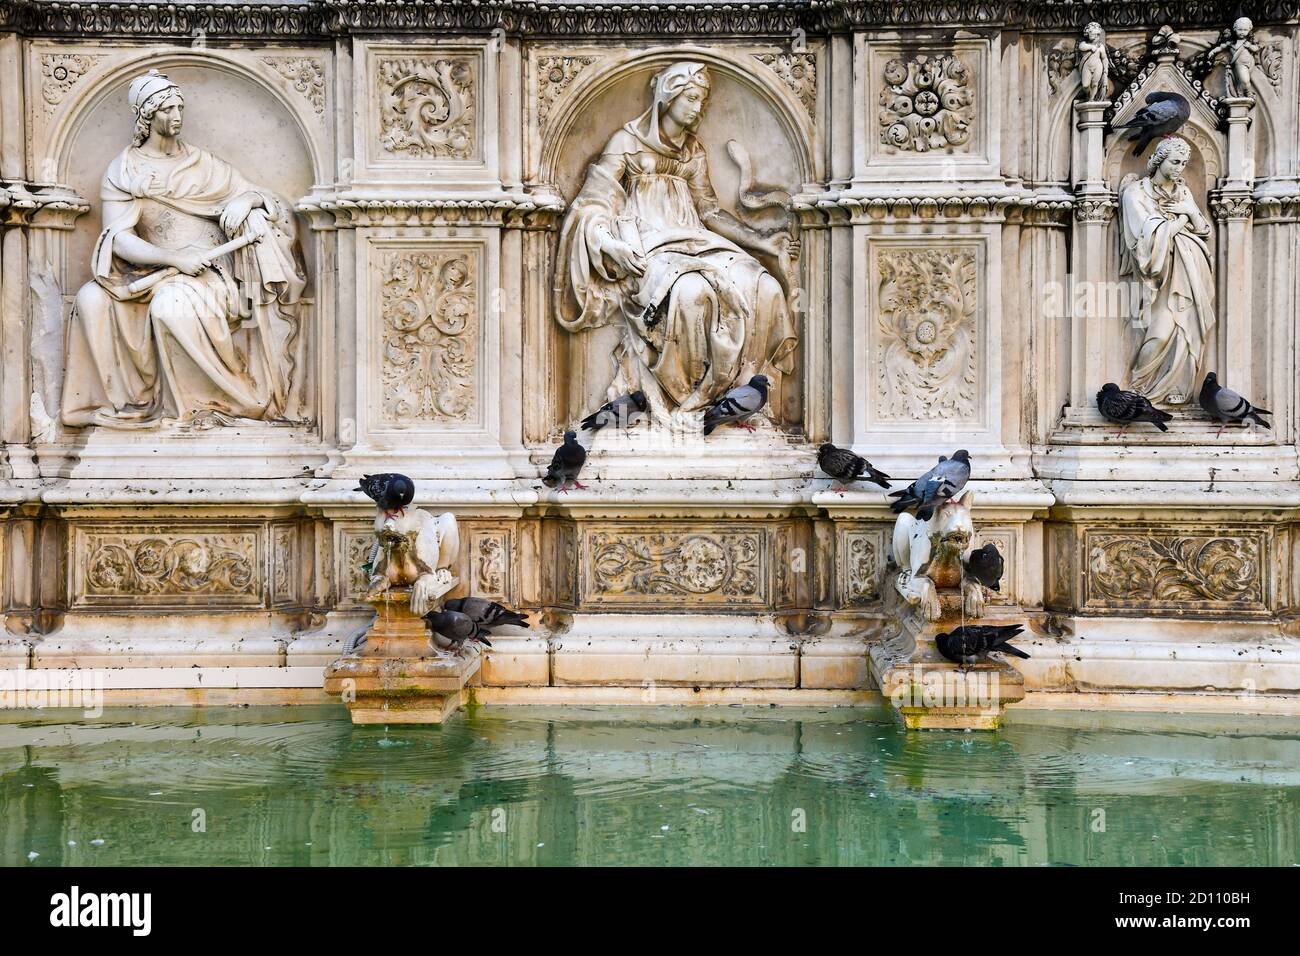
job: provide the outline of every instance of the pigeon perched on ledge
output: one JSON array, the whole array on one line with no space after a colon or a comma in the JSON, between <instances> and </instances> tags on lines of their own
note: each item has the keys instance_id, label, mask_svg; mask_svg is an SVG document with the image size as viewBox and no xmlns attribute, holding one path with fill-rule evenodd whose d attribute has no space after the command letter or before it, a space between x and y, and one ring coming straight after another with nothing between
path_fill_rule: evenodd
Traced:
<instances>
[{"instance_id":1,"label":"pigeon perched on ledge","mask_svg":"<svg viewBox=\"0 0 1300 956\"><path fill-rule=\"evenodd\" d=\"M1147 105L1136 111L1129 122L1111 127L1116 130L1128 129L1128 138L1137 141L1131 155L1140 156L1154 139L1171 135L1183 126L1191 116L1191 104L1183 95L1174 92L1156 91L1147 95L1146 100Z\"/></svg>"},{"instance_id":2,"label":"pigeon perched on ledge","mask_svg":"<svg viewBox=\"0 0 1300 956\"><path fill-rule=\"evenodd\" d=\"M994 544L988 542L980 548L972 550L965 564L965 573L992 591L1000 591L1000 581L1004 573L1005 563L1001 554Z\"/></svg>"},{"instance_id":3,"label":"pigeon perched on ledge","mask_svg":"<svg viewBox=\"0 0 1300 956\"><path fill-rule=\"evenodd\" d=\"M448 649L459 652L467 641L476 641L488 647L492 646L484 628L466 613L444 610L427 612L423 617L426 626L430 632L432 644L444 650Z\"/></svg>"},{"instance_id":4,"label":"pigeon perched on ledge","mask_svg":"<svg viewBox=\"0 0 1300 956\"><path fill-rule=\"evenodd\" d=\"M1106 383L1096 395L1098 411L1107 419L1123 426L1121 432L1134 422L1149 422L1163 432L1168 431L1165 422L1171 421L1174 415L1156 408L1146 397L1134 391L1122 390L1114 383Z\"/></svg>"},{"instance_id":5,"label":"pigeon perched on ledge","mask_svg":"<svg viewBox=\"0 0 1300 956\"><path fill-rule=\"evenodd\" d=\"M629 394L625 394L603 405L594 413L583 419L581 423L582 429L594 432L607 425L613 425L623 428L628 427L634 418L645 414L649 408L648 398L641 389Z\"/></svg>"},{"instance_id":6,"label":"pigeon perched on ledge","mask_svg":"<svg viewBox=\"0 0 1300 956\"><path fill-rule=\"evenodd\" d=\"M514 626L530 628L527 617L521 613L510 609L499 603L476 597L466 597L446 601L443 606L444 611L463 613L483 628L491 628L499 626Z\"/></svg>"},{"instance_id":7,"label":"pigeon perched on ledge","mask_svg":"<svg viewBox=\"0 0 1300 956\"><path fill-rule=\"evenodd\" d=\"M1218 384L1216 373L1210 371L1204 380L1199 397L1200 406L1214 418L1219 419L1220 425L1216 438L1229 423L1237 423L1246 427L1251 420L1271 430L1270 424L1261 415L1272 415L1272 411L1254 406L1245 398L1234 391Z\"/></svg>"},{"instance_id":8,"label":"pigeon perched on ledge","mask_svg":"<svg viewBox=\"0 0 1300 956\"><path fill-rule=\"evenodd\" d=\"M868 480L886 489L890 487L890 477L872 466L866 459L847 449L840 448L830 443L823 443L818 450L818 463L822 471L838 482L842 486L846 486L865 474Z\"/></svg>"},{"instance_id":9,"label":"pigeon perched on ledge","mask_svg":"<svg viewBox=\"0 0 1300 956\"><path fill-rule=\"evenodd\" d=\"M764 375L754 375L746 385L732 388L705 411L703 419L704 428L703 433L707 436L720 425L729 423L753 431L753 427L747 421L767 403L770 381Z\"/></svg>"},{"instance_id":10,"label":"pigeon perched on ledge","mask_svg":"<svg viewBox=\"0 0 1300 956\"><path fill-rule=\"evenodd\" d=\"M959 493L969 480L971 469L969 453L963 449L955 452L951 459L941 455L937 464L903 490L891 492L890 496L898 499L891 503L891 512L898 514L914 507L917 518L923 521L929 520L936 508Z\"/></svg>"},{"instance_id":11,"label":"pigeon perched on ledge","mask_svg":"<svg viewBox=\"0 0 1300 956\"><path fill-rule=\"evenodd\" d=\"M985 659L990 651L999 651L1023 659L1029 659L1030 655L1006 643L1012 637L1024 631L1022 625L993 626L987 625L963 625L948 633L941 633L935 636L936 648L943 657L957 664L970 665Z\"/></svg>"},{"instance_id":12,"label":"pigeon perched on ledge","mask_svg":"<svg viewBox=\"0 0 1300 956\"><path fill-rule=\"evenodd\" d=\"M587 451L577 440L577 434L573 431L566 431L563 443L557 449L542 481L547 487L556 488L562 492L567 491L569 484L581 489L586 487L576 480L587 458Z\"/></svg>"}]
</instances>

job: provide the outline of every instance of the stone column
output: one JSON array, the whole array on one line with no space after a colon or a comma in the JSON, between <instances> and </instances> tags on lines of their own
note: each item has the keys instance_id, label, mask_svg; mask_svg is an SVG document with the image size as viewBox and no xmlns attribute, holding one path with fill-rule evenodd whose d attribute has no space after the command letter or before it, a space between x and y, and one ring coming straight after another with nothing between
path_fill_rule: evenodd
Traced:
<instances>
[{"instance_id":1,"label":"stone column","mask_svg":"<svg viewBox=\"0 0 1300 956\"><path fill-rule=\"evenodd\" d=\"M1093 380L1095 370L1104 367L1107 317L1101 314L1098 305L1108 297L1096 295L1086 297L1085 301L1093 303L1093 309L1085 315L1075 311L1075 289L1082 283L1100 284L1105 280L1107 257L1106 241L1107 227L1115 212L1115 198L1106 182L1103 169L1105 113L1110 104L1105 101L1085 101L1074 104L1077 132L1073 138L1072 165L1076 200L1073 233L1073 254L1065 292L1071 316L1070 404L1075 416L1092 407L1097 384Z\"/></svg>"},{"instance_id":2,"label":"stone column","mask_svg":"<svg viewBox=\"0 0 1300 956\"><path fill-rule=\"evenodd\" d=\"M1252 384L1252 295L1253 281L1251 253L1255 164L1252 140L1248 133L1254 101L1253 97L1226 97L1221 101L1227 110L1227 170L1222 185L1211 199L1212 212L1219 223L1218 284L1220 331L1217 361L1221 380L1231 382L1234 390L1262 402L1262 394Z\"/></svg>"}]
</instances>

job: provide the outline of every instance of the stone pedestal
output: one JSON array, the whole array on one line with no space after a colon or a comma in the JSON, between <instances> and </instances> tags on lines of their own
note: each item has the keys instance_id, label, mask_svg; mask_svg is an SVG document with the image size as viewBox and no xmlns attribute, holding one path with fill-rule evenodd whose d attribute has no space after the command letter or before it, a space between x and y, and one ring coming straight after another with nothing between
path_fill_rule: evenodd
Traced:
<instances>
[{"instance_id":1,"label":"stone pedestal","mask_svg":"<svg viewBox=\"0 0 1300 956\"><path fill-rule=\"evenodd\" d=\"M952 729L997 730L1004 707L1025 697L1024 678L1013 666L991 659L965 668L943 658L935 647L934 638L963 624L960 591L943 589L939 591L942 613L938 621L928 622L918 608L899 601L895 613L895 632L890 638L869 650L869 671L886 699L897 709L908 729Z\"/></svg>"},{"instance_id":2,"label":"stone pedestal","mask_svg":"<svg viewBox=\"0 0 1300 956\"><path fill-rule=\"evenodd\" d=\"M468 686L478 686L480 658L476 649L467 648L458 656L434 654L423 620L411 611L409 590L401 589L371 600L378 614L358 651L336 660L325 669L324 691L340 695L350 712L353 724L440 724L464 704Z\"/></svg>"}]
</instances>

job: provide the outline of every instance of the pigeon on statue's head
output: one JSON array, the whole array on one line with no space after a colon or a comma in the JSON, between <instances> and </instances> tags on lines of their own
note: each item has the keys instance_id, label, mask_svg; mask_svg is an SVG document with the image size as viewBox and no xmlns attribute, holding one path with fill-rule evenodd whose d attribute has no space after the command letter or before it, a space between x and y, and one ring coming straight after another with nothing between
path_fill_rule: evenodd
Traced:
<instances>
[{"instance_id":1,"label":"pigeon on statue's head","mask_svg":"<svg viewBox=\"0 0 1300 956\"><path fill-rule=\"evenodd\" d=\"M916 517L922 521L929 521L936 508L954 497L963 489L970 477L971 467L968 450L962 449L955 452L951 459L941 455L937 464L903 490L891 492L890 496L897 499L891 503L891 510L895 515L914 507Z\"/></svg>"},{"instance_id":2,"label":"pigeon on statue's head","mask_svg":"<svg viewBox=\"0 0 1300 956\"><path fill-rule=\"evenodd\" d=\"M1154 139L1173 134L1184 125L1191 115L1191 104L1183 95L1174 92L1156 91L1146 95L1146 106L1139 109L1127 123L1116 125L1113 129L1128 129L1128 138L1137 141L1132 154L1139 157Z\"/></svg>"},{"instance_id":3,"label":"pigeon on statue's head","mask_svg":"<svg viewBox=\"0 0 1300 956\"><path fill-rule=\"evenodd\" d=\"M363 492L375 502L379 509L389 514L399 512L413 501L415 491L413 481L404 475L393 472L373 475L363 475L356 490Z\"/></svg>"}]
</instances>

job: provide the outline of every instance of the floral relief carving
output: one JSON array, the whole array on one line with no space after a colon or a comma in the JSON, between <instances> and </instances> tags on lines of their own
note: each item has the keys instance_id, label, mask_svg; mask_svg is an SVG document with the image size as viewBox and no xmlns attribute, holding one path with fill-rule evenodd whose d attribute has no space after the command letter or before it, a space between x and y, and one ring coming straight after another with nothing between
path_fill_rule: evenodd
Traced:
<instances>
[{"instance_id":1,"label":"floral relief carving","mask_svg":"<svg viewBox=\"0 0 1300 956\"><path fill-rule=\"evenodd\" d=\"M273 600L277 602L289 601L294 597L293 572L296 564L295 547L295 529L291 527L275 527L272 531L272 584Z\"/></svg>"},{"instance_id":2,"label":"floral relief carving","mask_svg":"<svg viewBox=\"0 0 1300 956\"><path fill-rule=\"evenodd\" d=\"M921 152L963 146L971 138L974 119L974 90L968 68L959 58L949 54L929 55L921 54L910 60L892 58L884 65L883 76L886 85L879 95L880 143L899 150Z\"/></svg>"},{"instance_id":3,"label":"floral relief carving","mask_svg":"<svg viewBox=\"0 0 1300 956\"><path fill-rule=\"evenodd\" d=\"M845 531L841 543L842 567L842 604L849 607L872 605L880 600L881 561L880 534L875 531Z\"/></svg>"},{"instance_id":4,"label":"floral relief carving","mask_svg":"<svg viewBox=\"0 0 1300 956\"><path fill-rule=\"evenodd\" d=\"M570 87L577 76L598 60L599 56L591 55L544 56L539 58L537 66L538 74L538 127L545 129L551 109Z\"/></svg>"},{"instance_id":5,"label":"floral relief carving","mask_svg":"<svg viewBox=\"0 0 1300 956\"><path fill-rule=\"evenodd\" d=\"M103 55L91 54L57 53L46 53L40 57L42 80L42 96L45 102L47 111L52 111L59 105L70 90L103 59Z\"/></svg>"},{"instance_id":6,"label":"floral relief carving","mask_svg":"<svg viewBox=\"0 0 1300 956\"><path fill-rule=\"evenodd\" d=\"M977 258L974 248L955 249L889 248L878 252L879 288L877 368L876 383L881 419L908 420L974 420L977 415L976 367L977 313Z\"/></svg>"},{"instance_id":7,"label":"floral relief carving","mask_svg":"<svg viewBox=\"0 0 1300 956\"><path fill-rule=\"evenodd\" d=\"M407 251L386 253L382 259L381 309L384 342L380 374L382 392L381 407L382 420L392 423L467 421L476 418L475 359L478 341L478 253L463 248L444 251Z\"/></svg>"},{"instance_id":8,"label":"floral relief carving","mask_svg":"<svg viewBox=\"0 0 1300 956\"><path fill-rule=\"evenodd\" d=\"M509 597L507 584L508 574L509 532L505 531L475 533L472 552L474 595L500 601L507 601Z\"/></svg>"},{"instance_id":9,"label":"floral relief carving","mask_svg":"<svg viewBox=\"0 0 1300 956\"><path fill-rule=\"evenodd\" d=\"M645 599L660 596L684 597L693 602L713 604L724 603L763 604L761 532L757 530L703 534L696 532L645 533L628 530L590 532L584 551L590 557L586 599L592 604L645 603Z\"/></svg>"},{"instance_id":10,"label":"floral relief carving","mask_svg":"<svg viewBox=\"0 0 1300 956\"><path fill-rule=\"evenodd\" d=\"M382 59L379 63L378 92L380 103L380 144L385 151L420 159L473 159L477 152L477 134L474 103L474 63L468 58L409 58Z\"/></svg>"},{"instance_id":11,"label":"floral relief carving","mask_svg":"<svg viewBox=\"0 0 1300 956\"><path fill-rule=\"evenodd\" d=\"M817 80L815 55L807 52L800 53L768 53L754 54L755 58L773 70L781 80L791 91L803 106L809 117L815 122L816 116L816 90Z\"/></svg>"},{"instance_id":12,"label":"floral relief carving","mask_svg":"<svg viewBox=\"0 0 1300 956\"><path fill-rule=\"evenodd\" d=\"M263 57L264 62L290 84L294 90L305 98L317 115L323 115L325 104L325 79L323 63L319 60L309 57Z\"/></svg>"},{"instance_id":13,"label":"floral relief carving","mask_svg":"<svg viewBox=\"0 0 1300 956\"><path fill-rule=\"evenodd\" d=\"M1115 531L1088 534L1088 555L1090 604L1096 599L1128 606L1136 604L1184 607L1190 605L1264 606L1263 558L1267 547L1262 535L1252 534L1230 535L1195 533L1135 533Z\"/></svg>"},{"instance_id":14,"label":"floral relief carving","mask_svg":"<svg viewBox=\"0 0 1300 956\"><path fill-rule=\"evenodd\" d=\"M343 566L336 577L343 592L338 596L341 602L359 602L368 592L368 576L363 566L369 557L375 538L373 529L368 527L363 529L343 531L341 537L341 545L339 551L342 557Z\"/></svg>"},{"instance_id":15,"label":"floral relief carving","mask_svg":"<svg viewBox=\"0 0 1300 956\"><path fill-rule=\"evenodd\" d=\"M163 529L140 533L85 533L80 551L85 555L82 603L121 598L150 603L193 595L214 598L258 598L258 534L254 531L173 536Z\"/></svg>"}]
</instances>

